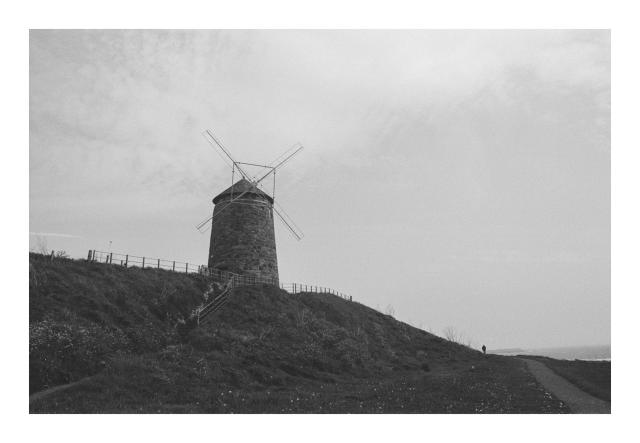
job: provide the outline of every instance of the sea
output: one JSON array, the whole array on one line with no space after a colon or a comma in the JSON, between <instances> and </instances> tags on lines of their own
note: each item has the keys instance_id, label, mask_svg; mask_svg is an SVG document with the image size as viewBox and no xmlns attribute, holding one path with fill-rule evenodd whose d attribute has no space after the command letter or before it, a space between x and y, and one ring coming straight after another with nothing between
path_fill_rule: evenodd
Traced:
<instances>
[{"instance_id":1,"label":"sea","mask_svg":"<svg viewBox=\"0 0 640 443\"><path fill-rule=\"evenodd\" d=\"M550 348L533 348L529 349L519 348L515 348L491 350L487 350L488 353L504 355L536 355L549 357L559 359L574 360L611 361L611 345L595 345L593 346L552 347Z\"/></svg>"}]
</instances>

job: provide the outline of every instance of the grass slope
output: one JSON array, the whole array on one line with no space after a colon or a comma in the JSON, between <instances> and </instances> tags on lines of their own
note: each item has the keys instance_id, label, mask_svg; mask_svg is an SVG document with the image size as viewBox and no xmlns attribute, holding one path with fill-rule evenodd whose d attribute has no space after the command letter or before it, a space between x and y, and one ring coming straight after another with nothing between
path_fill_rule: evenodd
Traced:
<instances>
[{"instance_id":1,"label":"grass slope","mask_svg":"<svg viewBox=\"0 0 640 443\"><path fill-rule=\"evenodd\" d=\"M271 287L247 287L236 290L228 304L204 324L184 336L178 333L175 325L200 303L209 283L202 277L159 270L126 269L116 266L68 260L54 260L30 254L30 393L67 383L78 382L30 402L30 412L150 412L248 413L269 412L459 412L566 412L566 406L545 392L516 358L488 356L419 330L360 304L329 295L305 294L295 296Z\"/></svg>"},{"instance_id":2,"label":"grass slope","mask_svg":"<svg viewBox=\"0 0 640 443\"><path fill-rule=\"evenodd\" d=\"M602 400L611 401L611 361L605 361L565 360L539 356L521 356L524 358L535 359L543 363L559 375L563 377L586 392Z\"/></svg>"}]
</instances>

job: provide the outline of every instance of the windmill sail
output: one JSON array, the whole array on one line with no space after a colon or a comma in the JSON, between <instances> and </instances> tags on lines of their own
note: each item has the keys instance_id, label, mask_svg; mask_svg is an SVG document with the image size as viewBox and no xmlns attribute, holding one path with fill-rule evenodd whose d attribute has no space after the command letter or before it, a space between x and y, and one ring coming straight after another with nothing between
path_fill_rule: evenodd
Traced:
<instances>
[{"instance_id":1,"label":"windmill sail","mask_svg":"<svg viewBox=\"0 0 640 443\"><path fill-rule=\"evenodd\" d=\"M233 204L269 205L281 221L293 236L298 240L302 239L304 235L301 230L279 204L275 203L275 174L277 169L282 167L293 157L305 148L298 142L282 154L267 166L238 162L232 157L229 151L215 135L209 130L205 130L202 134L207 141L213 146L218 154L233 170L234 172L236 168L250 187L242 192L237 196L233 196L233 178L231 187L232 197L222 208L198 224L196 228L202 233L206 232L217 220L222 212L229 208ZM241 165L248 165L257 166L268 169L263 175L258 174L251 176L245 171ZM254 200L248 201L242 197L249 193L265 194L269 200L263 203ZM273 195L270 195L262 189L262 182L273 174Z\"/></svg>"},{"instance_id":2,"label":"windmill sail","mask_svg":"<svg viewBox=\"0 0 640 443\"><path fill-rule=\"evenodd\" d=\"M304 237L304 233L302 231L295 223L291 218L284 210L281 206L274 201L274 205L273 210L279 218L284 225L294 237L299 241Z\"/></svg>"}]
</instances>

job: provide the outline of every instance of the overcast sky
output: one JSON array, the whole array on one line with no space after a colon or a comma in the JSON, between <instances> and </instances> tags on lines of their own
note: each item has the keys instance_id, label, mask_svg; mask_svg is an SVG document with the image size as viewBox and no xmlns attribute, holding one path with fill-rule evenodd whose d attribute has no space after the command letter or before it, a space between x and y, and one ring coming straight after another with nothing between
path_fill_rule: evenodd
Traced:
<instances>
[{"instance_id":1,"label":"overcast sky","mask_svg":"<svg viewBox=\"0 0 640 443\"><path fill-rule=\"evenodd\" d=\"M41 232L50 248L63 249L80 258L91 248L112 251L206 264L210 233L200 234L194 226L212 212L211 198L230 185L231 171L200 134L209 127L241 161L268 163L298 141L306 148L279 173L276 198L305 233L303 241L295 241L279 223L276 227L281 281L320 284L348 292L357 300L381 310L392 304L399 319L438 333L449 324L488 348L608 344L610 340L610 34L605 31L31 31L30 40L30 245Z\"/></svg>"}]
</instances>

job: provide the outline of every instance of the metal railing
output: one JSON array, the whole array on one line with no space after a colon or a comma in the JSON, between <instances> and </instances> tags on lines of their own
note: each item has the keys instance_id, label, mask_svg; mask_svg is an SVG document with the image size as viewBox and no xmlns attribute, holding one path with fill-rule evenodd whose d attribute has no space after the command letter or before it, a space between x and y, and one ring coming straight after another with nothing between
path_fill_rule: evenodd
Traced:
<instances>
[{"instance_id":1,"label":"metal railing","mask_svg":"<svg viewBox=\"0 0 640 443\"><path fill-rule=\"evenodd\" d=\"M232 277L227 283L222 293L221 293L211 301L208 303L204 303L195 310L195 315L196 325L198 325L210 315L211 315L218 311L227 303L232 290L234 289L234 278Z\"/></svg>"},{"instance_id":2,"label":"metal railing","mask_svg":"<svg viewBox=\"0 0 640 443\"><path fill-rule=\"evenodd\" d=\"M277 278L259 276L248 274L239 274L224 270L217 269L191 263L172 260L93 250L88 250L87 261L131 267L162 269L177 272L194 273L219 279L225 282L232 281L232 287L256 285L266 285L275 286L291 294L317 293L334 295L352 302L352 297L342 292L326 287L301 283L280 283Z\"/></svg>"},{"instance_id":3,"label":"metal railing","mask_svg":"<svg viewBox=\"0 0 640 443\"><path fill-rule=\"evenodd\" d=\"M266 277L249 274L239 274L229 271L205 267L207 266L200 266L200 273L207 276L217 278L226 281L232 278L235 286L254 285L260 285L262 284L280 287L279 280L273 277Z\"/></svg>"}]
</instances>

